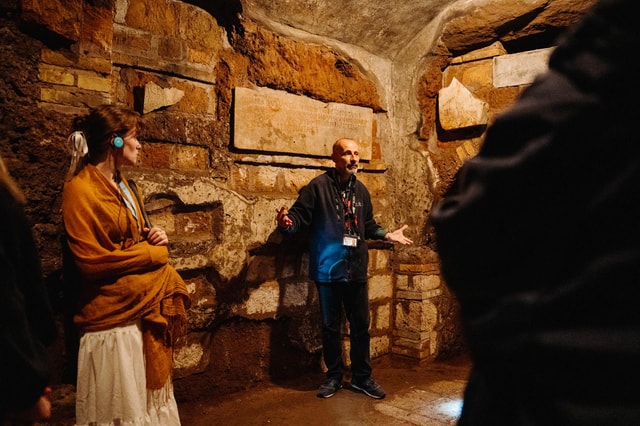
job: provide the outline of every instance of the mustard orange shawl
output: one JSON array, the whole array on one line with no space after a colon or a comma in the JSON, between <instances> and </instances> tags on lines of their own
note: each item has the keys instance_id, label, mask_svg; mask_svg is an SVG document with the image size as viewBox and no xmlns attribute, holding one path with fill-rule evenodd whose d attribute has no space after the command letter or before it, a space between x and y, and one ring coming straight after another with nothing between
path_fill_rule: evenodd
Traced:
<instances>
[{"instance_id":1,"label":"mustard orange shawl","mask_svg":"<svg viewBox=\"0 0 640 426\"><path fill-rule=\"evenodd\" d=\"M95 166L89 164L64 185L62 213L69 246L82 278L78 308L73 320L83 332L103 330L140 320L142 324L146 364L147 388L152 389L161 388L170 376L172 367L172 346L186 331L186 311L190 303L186 285L175 269L168 262L168 250L166 246L155 246L148 243L142 235L143 224L141 214L136 219L123 202L122 195ZM142 207L134 200L138 213Z\"/></svg>"}]
</instances>

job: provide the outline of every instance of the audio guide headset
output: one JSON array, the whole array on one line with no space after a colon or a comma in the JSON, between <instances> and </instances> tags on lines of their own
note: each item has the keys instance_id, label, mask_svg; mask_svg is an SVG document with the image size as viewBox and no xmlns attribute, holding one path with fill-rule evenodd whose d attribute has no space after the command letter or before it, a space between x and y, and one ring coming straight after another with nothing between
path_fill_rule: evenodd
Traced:
<instances>
[{"instance_id":1,"label":"audio guide headset","mask_svg":"<svg viewBox=\"0 0 640 426\"><path fill-rule=\"evenodd\" d=\"M117 135L113 137L112 143L114 147L119 149L123 147L124 146L124 142L123 138Z\"/></svg>"}]
</instances>

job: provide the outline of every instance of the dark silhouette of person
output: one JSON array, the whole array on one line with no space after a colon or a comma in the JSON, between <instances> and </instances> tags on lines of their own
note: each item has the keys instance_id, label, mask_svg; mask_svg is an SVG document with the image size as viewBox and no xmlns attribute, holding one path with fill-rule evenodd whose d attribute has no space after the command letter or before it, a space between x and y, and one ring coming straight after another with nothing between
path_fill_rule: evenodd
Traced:
<instances>
[{"instance_id":1,"label":"dark silhouette of person","mask_svg":"<svg viewBox=\"0 0 640 426\"><path fill-rule=\"evenodd\" d=\"M10 176L0 157L0 393L0 424L25 424L45 421L51 417L50 386L52 366L47 348L55 341L57 335L52 309L42 275L39 254L24 210L25 198L17 184Z\"/></svg>"},{"instance_id":2,"label":"dark silhouette of person","mask_svg":"<svg viewBox=\"0 0 640 426\"><path fill-rule=\"evenodd\" d=\"M633 0L602 0L593 5L580 22L563 35L550 59L549 70L524 91L514 105L489 127L479 155L465 163L447 194L431 213L444 279L458 298L473 364L465 394L460 425L640 425L640 399L636 390L640 379L640 312L635 293L640 277L640 202L640 142L637 126L640 68L630 57L640 50L640 34Z\"/></svg>"}]
</instances>

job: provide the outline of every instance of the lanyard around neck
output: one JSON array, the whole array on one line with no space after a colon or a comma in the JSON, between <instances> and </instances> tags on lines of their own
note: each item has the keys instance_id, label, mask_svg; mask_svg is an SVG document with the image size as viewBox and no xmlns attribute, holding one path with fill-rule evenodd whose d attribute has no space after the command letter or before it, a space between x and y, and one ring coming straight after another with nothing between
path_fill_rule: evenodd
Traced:
<instances>
[{"instance_id":1,"label":"lanyard around neck","mask_svg":"<svg viewBox=\"0 0 640 426\"><path fill-rule=\"evenodd\" d=\"M344 191L340 190L340 198L342 202L344 217L344 221L345 233L349 235L358 235L358 218L355 207L356 202L355 198L355 177L351 176Z\"/></svg>"}]
</instances>

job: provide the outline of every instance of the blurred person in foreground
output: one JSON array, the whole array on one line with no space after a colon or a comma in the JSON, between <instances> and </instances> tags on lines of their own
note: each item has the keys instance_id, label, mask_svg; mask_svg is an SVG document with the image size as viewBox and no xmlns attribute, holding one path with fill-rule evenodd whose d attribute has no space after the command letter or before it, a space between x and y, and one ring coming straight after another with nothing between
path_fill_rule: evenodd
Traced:
<instances>
[{"instance_id":1,"label":"blurred person in foreground","mask_svg":"<svg viewBox=\"0 0 640 426\"><path fill-rule=\"evenodd\" d=\"M0 390L0 425L27 424L44 421L51 417L50 384L52 369L48 348L56 339L56 328L46 288L42 279L40 259L24 210L25 198L0 157Z\"/></svg>"},{"instance_id":2,"label":"blurred person in foreground","mask_svg":"<svg viewBox=\"0 0 640 426\"><path fill-rule=\"evenodd\" d=\"M315 283L318 291L322 325L323 358L327 368L326 379L319 387L317 397L329 398L342 388L345 371L342 358L341 317L343 307L349 323L350 337L351 387L375 399L382 399L386 395L382 387L371 377L368 286L368 252L367 239L385 240L405 244L412 244L411 240L403 235L406 225L392 232L388 232L375 222L369 191L356 177L360 157L358 143L351 139L341 138L334 143L331 157L336 167L311 180L300 192L299 197L290 209L282 206L276 217L279 231L285 234L294 234L305 229L310 229L310 255L309 276Z\"/></svg>"},{"instance_id":3,"label":"blurred person in foreground","mask_svg":"<svg viewBox=\"0 0 640 426\"><path fill-rule=\"evenodd\" d=\"M640 66L629 58L640 50L635 0L603 0L596 3L577 25L565 34L550 58L550 66L488 130L480 154L463 165L452 188L431 214L445 280L458 297L473 364L465 394L459 425L640 425L640 400L637 389L640 378L640 311L635 293L640 281L640 139L638 131Z\"/></svg>"},{"instance_id":4,"label":"blurred person in foreground","mask_svg":"<svg viewBox=\"0 0 640 426\"><path fill-rule=\"evenodd\" d=\"M76 425L115 424L158 425L179 425L180 421L172 383L172 355L175 344L186 332L186 311L190 303L186 285L178 273L168 262L168 238L165 231L146 222L144 207L133 184L126 179L121 170L121 166L135 166L141 145L137 137L143 120L138 113L116 105L101 105L74 119L74 130L69 139L72 156L69 179L64 186L62 208L63 219L69 249L80 276L78 303L74 321L80 332L77 375L76 406Z\"/></svg>"}]
</instances>

